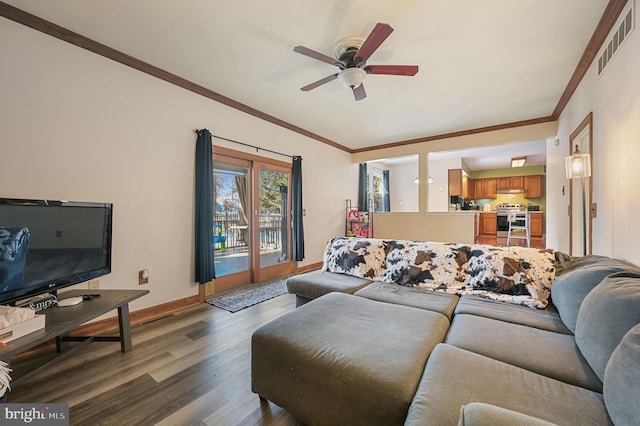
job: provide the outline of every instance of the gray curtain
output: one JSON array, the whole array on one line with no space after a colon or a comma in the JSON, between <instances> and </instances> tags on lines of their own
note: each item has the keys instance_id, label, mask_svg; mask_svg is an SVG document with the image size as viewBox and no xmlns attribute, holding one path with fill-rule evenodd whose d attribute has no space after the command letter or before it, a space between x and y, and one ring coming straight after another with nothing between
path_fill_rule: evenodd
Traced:
<instances>
[{"instance_id":1,"label":"gray curtain","mask_svg":"<svg viewBox=\"0 0 640 426\"><path fill-rule=\"evenodd\" d=\"M238 222L239 220L239 225L244 226L248 225L248 219L246 213L248 204L247 191L247 181L246 176L235 175L236 188L238 192L239 203L238 210L239 215Z\"/></svg>"},{"instance_id":2,"label":"gray curtain","mask_svg":"<svg viewBox=\"0 0 640 426\"><path fill-rule=\"evenodd\" d=\"M288 234L289 216L287 213L288 197L288 186L284 185L279 186L280 192L280 208L281 216L280 229L281 231L280 240L282 243L282 256L284 260L289 260Z\"/></svg>"},{"instance_id":3,"label":"gray curtain","mask_svg":"<svg viewBox=\"0 0 640 426\"><path fill-rule=\"evenodd\" d=\"M249 203L247 193L247 179L245 175L235 175L235 182L239 200L238 211L238 226L246 226L248 228L240 229L237 242L241 242L248 246L249 242L249 236L248 227L249 221L246 213L249 209Z\"/></svg>"},{"instance_id":4,"label":"gray curtain","mask_svg":"<svg viewBox=\"0 0 640 426\"><path fill-rule=\"evenodd\" d=\"M368 211L367 194L367 163L359 163L359 175L358 196L357 205L358 211Z\"/></svg>"},{"instance_id":5,"label":"gray curtain","mask_svg":"<svg viewBox=\"0 0 640 426\"><path fill-rule=\"evenodd\" d=\"M215 279L213 229L213 167L211 134L207 129L197 130L195 169L195 281L199 283L205 283Z\"/></svg>"},{"instance_id":6,"label":"gray curtain","mask_svg":"<svg viewBox=\"0 0 640 426\"><path fill-rule=\"evenodd\" d=\"M389 186L390 188L389 181L389 171L384 169L383 174L383 188L384 192L383 197L383 211L386 212L390 212L390 199Z\"/></svg>"},{"instance_id":7,"label":"gray curtain","mask_svg":"<svg viewBox=\"0 0 640 426\"><path fill-rule=\"evenodd\" d=\"M293 241L293 261L300 261L304 260L304 233L302 215L303 204L302 201L302 172L301 168L302 158L299 156L294 156L292 162L292 211L293 233L292 237Z\"/></svg>"}]
</instances>

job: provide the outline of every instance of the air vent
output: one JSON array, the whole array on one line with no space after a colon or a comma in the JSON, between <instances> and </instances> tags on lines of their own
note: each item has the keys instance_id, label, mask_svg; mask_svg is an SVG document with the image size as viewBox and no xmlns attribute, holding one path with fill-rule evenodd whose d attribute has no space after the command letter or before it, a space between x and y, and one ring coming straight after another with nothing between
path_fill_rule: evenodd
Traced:
<instances>
[{"instance_id":1,"label":"air vent","mask_svg":"<svg viewBox=\"0 0 640 426\"><path fill-rule=\"evenodd\" d=\"M617 30L615 32L605 45L605 47L598 59L598 76L600 76L604 71L613 58L615 54L621 47L624 41L627 39L633 28L634 7L633 6L634 2L630 2L631 6L620 23Z\"/></svg>"}]
</instances>

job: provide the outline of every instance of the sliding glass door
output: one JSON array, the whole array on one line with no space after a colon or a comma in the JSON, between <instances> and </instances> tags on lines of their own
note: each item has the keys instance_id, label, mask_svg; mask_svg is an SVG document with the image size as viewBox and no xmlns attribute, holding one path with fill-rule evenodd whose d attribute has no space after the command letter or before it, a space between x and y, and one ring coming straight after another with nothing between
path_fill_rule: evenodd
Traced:
<instances>
[{"instance_id":1,"label":"sliding glass door","mask_svg":"<svg viewBox=\"0 0 640 426\"><path fill-rule=\"evenodd\" d=\"M289 164L221 148L214 148L214 198L215 202L213 223L214 229L214 258L216 273L215 290L219 291L288 274L293 271L293 264L291 260L290 177L291 168Z\"/></svg>"},{"instance_id":2,"label":"sliding glass door","mask_svg":"<svg viewBox=\"0 0 640 426\"><path fill-rule=\"evenodd\" d=\"M290 199L289 195L290 181L290 169L279 168L273 165L260 165L258 175L258 228L259 252L259 266L261 278L265 279L281 275L292 271L292 263L290 257L290 227L291 223L290 214Z\"/></svg>"},{"instance_id":3,"label":"sliding glass door","mask_svg":"<svg viewBox=\"0 0 640 426\"><path fill-rule=\"evenodd\" d=\"M251 163L240 159L230 158L219 159L214 155L213 171L214 193L215 202L213 223L214 229L214 259L216 274L216 289L220 290L250 280L250 222L246 212L251 211L249 203L249 195L250 171Z\"/></svg>"}]
</instances>

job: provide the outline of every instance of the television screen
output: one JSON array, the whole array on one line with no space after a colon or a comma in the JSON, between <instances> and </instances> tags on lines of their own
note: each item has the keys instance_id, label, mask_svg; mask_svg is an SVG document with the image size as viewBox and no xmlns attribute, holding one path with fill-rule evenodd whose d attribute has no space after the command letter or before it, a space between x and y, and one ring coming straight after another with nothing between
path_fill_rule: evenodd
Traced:
<instances>
[{"instance_id":1,"label":"television screen","mask_svg":"<svg viewBox=\"0 0 640 426\"><path fill-rule=\"evenodd\" d=\"M111 269L111 248L112 204L103 203L41 200L32 200L0 198L0 304L4 304L86 281L110 273Z\"/></svg>"}]
</instances>

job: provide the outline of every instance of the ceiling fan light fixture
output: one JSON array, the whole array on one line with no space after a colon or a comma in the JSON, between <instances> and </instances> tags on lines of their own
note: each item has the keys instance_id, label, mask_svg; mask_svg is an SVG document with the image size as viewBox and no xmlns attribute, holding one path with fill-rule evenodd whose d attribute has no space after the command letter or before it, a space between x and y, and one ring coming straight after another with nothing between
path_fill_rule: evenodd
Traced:
<instances>
[{"instance_id":1,"label":"ceiling fan light fixture","mask_svg":"<svg viewBox=\"0 0 640 426\"><path fill-rule=\"evenodd\" d=\"M367 74L363 69L356 67L348 68L341 71L339 75L338 74L338 79L345 87L354 89L358 87L363 81Z\"/></svg>"}]
</instances>

